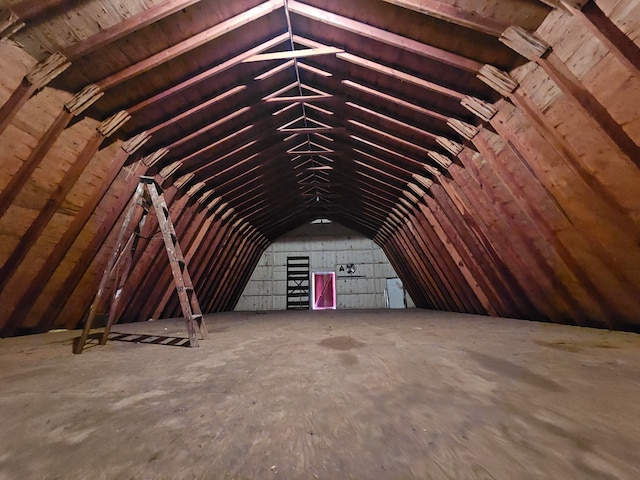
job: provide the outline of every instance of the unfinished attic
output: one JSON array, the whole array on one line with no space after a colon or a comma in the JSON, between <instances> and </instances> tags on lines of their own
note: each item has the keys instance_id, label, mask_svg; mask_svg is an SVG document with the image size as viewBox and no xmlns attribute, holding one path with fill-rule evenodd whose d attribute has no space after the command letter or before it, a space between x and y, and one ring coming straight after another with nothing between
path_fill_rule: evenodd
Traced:
<instances>
[{"instance_id":1,"label":"unfinished attic","mask_svg":"<svg viewBox=\"0 0 640 480\"><path fill-rule=\"evenodd\" d=\"M2 1L0 150L2 155L0 206L0 292L2 337L81 326L95 295L140 175L154 178L164 195L204 313L233 310L264 250L284 234L321 217L346 226L379 245L419 308L630 330L640 325L639 172L640 103L638 38L640 15L636 1L576 2L517 0L484 2L481 9L472 2L406 1L160 1ZM151 217L139 234L127 282L116 313L118 322L165 318L181 314L161 240L157 241L158 220Z\"/></svg>"},{"instance_id":2,"label":"unfinished attic","mask_svg":"<svg viewBox=\"0 0 640 480\"><path fill-rule=\"evenodd\" d=\"M272 478L452 478L640 478L637 371L639 367L640 285L640 2L629 0L0 0L0 356L4 388L0 404L8 419L0 438L12 442L8 454L0 453L0 478L98 478L86 459L106 447L104 478ZM118 341L75 357L68 346L84 326L102 327L110 315ZM158 339L182 336L185 302L194 311L186 332L192 341L209 326L209 337L196 349L137 344L129 335ZM315 273L323 289L332 283L334 312L270 312L292 307L291 290L306 289L296 307L313 307ZM179 474L162 450L179 438L192 462ZM191 389L181 399L169 395L206 380L217 411L205 410ZM410 310L386 310L394 277L400 278ZM217 450L200 419L241 429L215 435ZM91 396L91 406L49 385L64 383ZM114 437L106 439L111 423L92 423L100 411L111 411ZM149 420L149 429L137 430L125 413ZM176 289L176 263L190 272ZM37 463L24 453L46 444ZM302 368L292 375L300 384L283 380L292 364ZM46 400L57 395L70 403L67 410ZM508 459L492 446L506 443L513 449ZM170 436L186 424L195 436ZM282 421L297 418L301 437ZM332 425L340 419L355 427L344 431ZM314 421L305 408L319 400ZM251 453L244 465L239 452Z\"/></svg>"}]
</instances>

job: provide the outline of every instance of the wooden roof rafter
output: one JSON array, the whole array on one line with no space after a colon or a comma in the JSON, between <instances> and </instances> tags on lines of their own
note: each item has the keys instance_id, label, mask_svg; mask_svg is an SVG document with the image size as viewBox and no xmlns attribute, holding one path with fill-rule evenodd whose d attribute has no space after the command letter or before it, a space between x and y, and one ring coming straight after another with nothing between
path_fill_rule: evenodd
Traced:
<instances>
[{"instance_id":1,"label":"wooden roof rafter","mask_svg":"<svg viewBox=\"0 0 640 480\"><path fill-rule=\"evenodd\" d=\"M301 15L316 21L357 34L376 41L409 51L455 68L473 73L477 73L483 65L479 62L445 50L422 43L395 33L391 32L339 15L330 12L295 0L288 0L289 12Z\"/></svg>"}]
</instances>

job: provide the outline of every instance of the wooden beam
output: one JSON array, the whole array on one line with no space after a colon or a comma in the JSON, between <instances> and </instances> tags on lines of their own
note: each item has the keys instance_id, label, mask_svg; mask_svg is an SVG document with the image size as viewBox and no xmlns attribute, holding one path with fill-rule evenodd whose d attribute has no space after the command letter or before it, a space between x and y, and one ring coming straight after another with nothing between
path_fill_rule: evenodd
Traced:
<instances>
[{"instance_id":1,"label":"wooden beam","mask_svg":"<svg viewBox=\"0 0 640 480\"><path fill-rule=\"evenodd\" d=\"M271 103L291 103L293 104L301 102L324 101L328 101L334 99L333 95L295 95L297 96L275 97L265 98L264 101Z\"/></svg>"},{"instance_id":2,"label":"wooden beam","mask_svg":"<svg viewBox=\"0 0 640 480\"><path fill-rule=\"evenodd\" d=\"M115 155L108 168L103 179L85 202L53 249L36 275L16 304L9 318L22 319L27 317L36 300L42 292L80 233L83 229L115 180L128 158L150 139L148 132L143 132L124 143ZM48 331L52 324L48 323L46 318L38 322L37 331Z\"/></svg>"},{"instance_id":3,"label":"wooden beam","mask_svg":"<svg viewBox=\"0 0 640 480\"><path fill-rule=\"evenodd\" d=\"M434 18L475 30L491 36L498 37L503 32L507 25L490 17L485 16L475 11L469 11L459 7L446 3L434 0L383 0L383 1L430 16Z\"/></svg>"},{"instance_id":4,"label":"wooden beam","mask_svg":"<svg viewBox=\"0 0 640 480\"><path fill-rule=\"evenodd\" d=\"M410 83L426 90L432 91L455 99L460 100L465 97L465 94L449 88L423 79L396 69L364 58L347 52L336 54L336 58L388 76L404 82ZM294 35L294 41L305 46L320 47L325 45L298 35Z\"/></svg>"},{"instance_id":5,"label":"wooden beam","mask_svg":"<svg viewBox=\"0 0 640 480\"><path fill-rule=\"evenodd\" d=\"M12 93L0 109L0 134L5 130L20 109L33 94L67 69L71 64L66 57L58 52L56 52L34 66Z\"/></svg>"},{"instance_id":6,"label":"wooden beam","mask_svg":"<svg viewBox=\"0 0 640 480\"><path fill-rule=\"evenodd\" d=\"M256 76L253 80L259 81L264 80L273 76L280 72L281 72L289 68L294 66L295 62L294 60L289 60ZM254 57L249 57L252 58Z\"/></svg>"},{"instance_id":7,"label":"wooden beam","mask_svg":"<svg viewBox=\"0 0 640 480\"><path fill-rule=\"evenodd\" d=\"M63 53L71 60L76 59L91 53L130 34L195 4L203 0L167 0L162 3L154 5L142 11L121 21L113 26L103 30L98 33L87 38L74 43L68 47L64 49Z\"/></svg>"},{"instance_id":8,"label":"wooden beam","mask_svg":"<svg viewBox=\"0 0 640 480\"><path fill-rule=\"evenodd\" d=\"M332 76L334 75L330 72L317 68L300 61L298 61L297 64L299 69L305 70L319 76L327 78Z\"/></svg>"},{"instance_id":9,"label":"wooden beam","mask_svg":"<svg viewBox=\"0 0 640 480\"><path fill-rule=\"evenodd\" d=\"M314 133L329 132L344 131L344 127L300 127L294 128L291 127L287 128L277 128L278 133L288 134L293 133Z\"/></svg>"},{"instance_id":10,"label":"wooden beam","mask_svg":"<svg viewBox=\"0 0 640 480\"><path fill-rule=\"evenodd\" d=\"M401 145L418 151L424 154L429 154L429 149L423 147L383 131L370 126L358 121L352 120L348 120L348 124L354 125L358 127L366 130L393 143L397 145Z\"/></svg>"},{"instance_id":11,"label":"wooden beam","mask_svg":"<svg viewBox=\"0 0 640 480\"><path fill-rule=\"evenodd\" d=\"M25 0L11 5L11 9L21 20L25 21L45 13L48 11L58 8L67 4L78 3L73 0Z\"/></svg>"},{"instance_id":12,"label":"wooden beam","mask_svg":"<svg viewBox=\"0 0 640 480\"><path fill-rule=\"evenodd\" d=\"M173 149L186 143L208 132L217 128L231 120L240 116L252 110L250 107L243 107L220 119L210 123L192 133L186 135L167 146L168 149ZM250 124L232 133L227 135L219 141L212 144L209 146L213 147L238 135L249 129L253 128L253 124Z\"/></svg>"},{"instance_id":13,"label":"wooden beam","mask_svg":"<svg viewBox=\"0 0 640 480\"><path fill-rule=\"evenodd\" d=\"M640 72L640 49L636 43L613 23L600 8L594 0L588 2L580 9L571 8L571 11L593 35L597 37L599 41L603 43L612 54L632 72L635 71L636 75Z\"/></svg>"},{"instance_id":14,"label":"wooden beam","mask_svg":"<svg viewBox=\"0 0 640 480\"><path fill-rule=\"evenodd\" d=\"M198 84L241 63L243 59L273 47L285 41L289 38L288 33L283 33L226 61L192 77L149 98L142 101L131 107L127 108L127 111L132 114L149 106L166 99L180 92Z\"/></svg>"},{"instance_id":15,"label":"wooden beam","mask_svg":"<svg viewBox=\"0 0 640 480\"><path fill-rule=\"evenodd\" d=\"M201 46L227 33L250 23L266 15L283 6L282 2L278 0L269 0L261 4L229 19L220 23L168 48L130 66L98 82L98 86L104 90L115 86L172 60Z\"/></svg>"},{"instance_id":16,"label":"wooden beam","mask_svg":"<svg viewBox=\"0 0 640 480\"><path fill-rule=\"evenodd\" d=\"M335 153L335 151L333 150L305 150L303 151L287 151L286 153L290 155L313 155L328 154Z\"/></svg>"},{"instance_id":17,"label":"wooden beam","mask_svg":"<svg viewBox=\"0 0 640 480\"><path fill-rule=\"evenodd\" d=\"M445 123L448 121L448 116L401 99L388 94L363 85L350 80L342 80L341 83L349 87L379 98L397 105L417 112L428 117L430 117Z\"/></svg>"},{"instance_id":18,"label":"wooden beam","mask_svg":"<svg viewBox=\"0 0 640 480\"><path fill-rule=\"evenodd\" d=\"M588 119L603 131L614 146L636 164L640 167L640 148L630 137L592 93L586 89L577 77L551 49L549 45L540 40L536 35L518 27L510 27L499 40L529 60L537 63L561 90L572 104L583 112ZM493 78L499 78L509 84L508 88L497 89L505 96L509 96L519 85L507 74L485 64L484 71L490 70L495 74Z\"/></svg>"},{"instance_id":19,"label":"wooden beam","mask_svg":"<svg viewBox=\"0 0 640 480\"><path fill-rule=\"evenodd\" d=\"M415 166L423 166L423 162L410 157L396 151L360 137L355 135L350 135L350 138L356 141L370 146L404 160Z\"/></svg>"},{"instance_id":20,"label":"wooden beam","mask_svg":"<svg viewBox=\"0 0 640 480\"><path fill-rule=\"evenodd\" d=\"M346 102L347 106L369 115L372 115L379 118L396 125L404 130L407 130L424 137L430 138L434 140L438 136L433 133L419 128L402 121L396 119L373 110L369 108L364 107L352 102Z\"/></svg>"},{"instance_id":21,"label":"wooden beam","mask_svg":"<svg viewBox=\"0 0 640 480\"><path fill-rule=\"evenodd\" d=\"M417 41L382 29L299 2L295 0L288 0L288 7L289 11L316 21L363 36L430 59L468 72L477 73L483 65L479 62Z\"/></svg>"},{"instance_id":22,"label":"wooden beam","mask_svg":"<svg viewBox=\"0 0 640 480\"><path fill-rule=\"evenodd\" d=\"M311 57L325 55L329 55L343 52L342 49L335 47L328 46L318 48L273 52L254 55L244 60L243 63L288 59L294 59Z\"/></svg>"},{"instance_id":23,"label":"wooden beam","mask_svg":"<svg viewBox=\"0 0 640 480\"><path fill-rule=\"evenodd\" d=\"M227 99L236 94L243 91L247 88L245 85L239 85L228 90L214 97L187 110L182 113L172 117L164 122L157 124L148 130L149 134L153 134L172 124L179 122L196 113L200 112L217 103Z\"/></svg>"}]
</instances>

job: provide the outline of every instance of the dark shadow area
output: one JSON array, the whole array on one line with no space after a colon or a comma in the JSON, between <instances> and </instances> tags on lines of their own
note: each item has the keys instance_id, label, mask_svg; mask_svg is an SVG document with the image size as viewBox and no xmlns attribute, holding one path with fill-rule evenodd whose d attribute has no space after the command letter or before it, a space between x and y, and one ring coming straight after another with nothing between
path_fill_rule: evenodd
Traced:
<instances>
[{"instance_id":1,"label":"dark shadow area","mask_svg":"<svg viewBox=\"0 0 640 480\"><path fill-rule=\"evenodd\" d=\"M82 351L86 351L88 349L96 347L100 345L100 341L102 336L102 332L98 332L90 334L89 335L83 347ZM81 337L74 337L72 341L72 350L74 353L77 352L77 347Z\"/></svg>"}]
</instances>

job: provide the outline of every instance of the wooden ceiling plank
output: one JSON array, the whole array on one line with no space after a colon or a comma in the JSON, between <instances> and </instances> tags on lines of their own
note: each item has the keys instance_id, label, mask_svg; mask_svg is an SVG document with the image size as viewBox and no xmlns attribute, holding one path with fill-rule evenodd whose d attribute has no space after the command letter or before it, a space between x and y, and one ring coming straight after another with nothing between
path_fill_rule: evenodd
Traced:
<instances>
[{"instance_id":1,"label":"wooden ceiling plank","mask_svg":"<svg viewBox=\"0 0 640 480\"><path fill-rule=\"evenodd\" d=\"M456 6L435 0L382 0L388 3L408 9L451 23L475 30L491 36L498 37L508 25L492 18L473 11L468 11Z\"/></svg>"},{"instance_id":2,"label":"wooden ceiling plank","mask_svg":"<svg viewBox=\"0 0 640 480\"><path fill-rule=\"evenodd\" d=\"M602 10L595 1L588 1L580 9L576 9L569 5L571 11L593 35L597 37L618 60L625 65L632 71L640 72L640 49L629 36L622 32Z\"/></svg>"},{"instance_id":3,"label":"wooden ceiling plank","mask_svg":"<svg viewBox=\"0 0 640 480\"><path fill-rule=\"evenodd\" d=\"M22 21L26 21L38 16L45 14L49 11L68 4L73 5L71 4L76 3L72 0L50 0L46 1L38 0L24 0L9 6L9 10L13 13L16 18L15 22Z\"/></svg>"},{"instance_id":4,"label":"wooden ceiling plank","mask_svg":"<svg viewBox=\"0 0 640 480\"><path fill-rule=\"evenodd\" d=\"M322 9L301 3L295 0L288 0L288 7L289 11L316 21L399 48L456 68L470 72L477 73L483 65L479 62L445 50L428 45L417 41L346 17L338 15Z\"/></svg>"},{"instance_id":5,"label":"wooden ceiling plank","mask_svg":"<svg viewBox=\"0 0 640 480\"><path fill-rule=\"evenodd\" d=\"M130 66L98 82L99 87L106 90L170 61L203 45L227 33L250 23L262 17L283 6L282 2L278 0L269 0L238 15L237 15L187 39Z\"/></svg>"},{"instance_id":6,"label":"wooden ceiling plank","mask_svg":"<svg viewBox=\"0 0 640 480\"><path fill-rule=\"evenodd\" d=\"M240 64L244 58L268 49L280 44L289 38L288 33L283 33L226 61L192 77L151 97L148 98L131 107L126 109L132 114L183 91L231 68Z\"/></svg>"}]
</instances>

